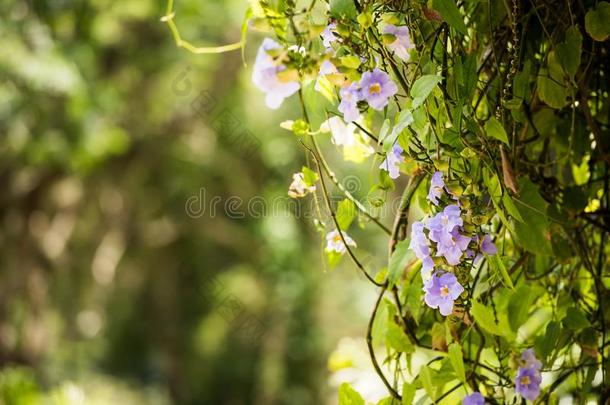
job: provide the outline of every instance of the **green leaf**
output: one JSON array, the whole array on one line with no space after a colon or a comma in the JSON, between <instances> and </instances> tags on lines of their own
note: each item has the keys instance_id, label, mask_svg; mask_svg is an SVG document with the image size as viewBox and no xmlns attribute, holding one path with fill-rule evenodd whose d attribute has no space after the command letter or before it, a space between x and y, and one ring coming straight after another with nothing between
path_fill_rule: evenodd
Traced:
<instances>
[{"instance_id":1,"label":"green leaf","mask_svg":"<svg viewBox=\"0 0 610 405\"><path fill-rule=\"evenodd\" d=\"M432 91L437 84L442 80L442 77L437 75L423 75L416 80L411 87L410 94L413 99L412 106L413 110L420 106L426 99Z\"/></svg>"},{"instance_id":2,"label":"green leaf","mask_svg":"<svg viewBox=\"0 0 610 405\"><path fill-rule=\"evenodd\" d=\"M409 262L415 259L413 251L409 249L409 240L405 239L397 243L395 249L390 258L388 268L388 279L390 286L393 286L400 278L405 268Z\"/></svg>"},{"instance_id":3,"label":"green leaf","mask_svg":"<svg viewBox=\"0 0 610 405\"><path fill-rule=\"evenodd\" d=\"M396 324L397 323L391 322L387 324L386 335L386 345L400 352L407 353L414 353L414 348L412 344L407 336L401 327Z\"/></svg>"},{"instance_id":4,"label":"green leaf","mask_svg":"<svg viewBox=\"0 0 610 405\"><path fill-rule=\"evenodd\" d=\"M505 130L501 124L495 117L491 117L485 124L485 130L488 136L490 136L495 139L499 140L509 146L509 141Z\"/></svg>"},{"instance_id":5,"label":"green leaf","mask_svg":"<svg viewBox=\"0 0 610 405\"><path fill-rule=\"evenodd\" d=\"M360 13L357 18L358 23L365 29L371 26L373 22L373 19L370 11L366 11L361 13Z\"/></svg>"},{"instance_id":6,"label":"green leaf","mask_svg":"<svg viewBox=\"0 0 610 405\"><path fill-rule=\"evenodd\" d=\"M494 204L499 204L502 196L502 189L497 175L488 169L484 167L483 173L483 177L484 183L491 198Z\"/></svg>"},{"instance_id":7,"label":"green leaf","mask_svg":"<svg viewBox=\"0 0 610 405\"><path fill-rule=\"evenodd\" d=\"M504 285L511 289L514 289L514 286L509 274L502 259L496 254L492 256L487 256L488 261L491 269L499 273L502 278Z\"/></svg>"},{"instance_id":8,"label":"green leaf","mask_svg":"<svg viewBox=\"0 0 610 405\"><path fill-rule=\"evenodd\" d=\"M462 349L459 343L455 343L450 344L448 348L449 359L458 379L466 385L466 378L463 357Z\"/></svg>"},{"instance_id":9,"label":"green leaf","mask_svg":"<svg viewBox=\"0 0 610 405\"><path fill-rule=\"evenodd\" d=\"M551 238L548 219L546 213L548 204L543 200L538 191L538 187L526 178L522 178L519 182L520 196L513 199L519 209L523 222L514 222L514 228L519 244L526 250L534 254L540 255L552 255Z\"/></svg>"},{"instance_id":10,"label":"green leaf","mask_svg":"<svg viewBox=\"0 0 610 405\"><path fill-rule=\"evenodd\" d=\"M419 374L419 378L426 393L430 399L435 400L435 392L431 369L428 367L430 366L425 365L421 367Z\"/></svg>"},{"instance_id":11,"label":"green leaf","mask_svg":"<svg viewBox=\"0 0 610 405\"><path fill-rule=\"evenodd\" d=\"M338 205L336 213L336 217L340 230L344 231L348 229L352 222L355 218L357 213L355 205L352 201L348 199L343 199Z\"/></svg>"},{"instance_id":12,"label":"green leaf","mask_svg":"<svg viewBox=\"0 0 610 405\"><path fill-rule=\"evenodd\" d=\"M338 59L340 59L342 65L349 68L356 69L360 66L361 62L360 58L358 56L354 55L344 55L346 56L342 56Z\"/></svg>"},{"instance_id":13,"label":"green leaf","mask_svg":"<svg viewBox=\"0 0 610 405\"><path fill-rule=\"evenodd\" d=\"M588 11L585 16L585 28L588 34L596 41L605 41L610 35L610 3L604 1L600 1L595 8Z\"/></svg>"},{"instance_id":14,"label":"green leaf","mask_svg":"<svg viewBox=\"0 0 610 405\"><path fill-rule=\"evenodd\" d=\"M432 7L439 12L444 20L453 28L460 33L465 35L467 32L467 28L464 22L463 17L460 12L455 1L453 0L433 0Z\"/></svg>"},{"instance_id":15,"label":"green leaf","mask_svg":"<svg viewBox=\"0 0 610 405\"><path fill-rule=\"evenodd\" d=\"M365 405L364 400L360 394L356 391L347 383L344 383L340 385L338 394L339 398L339 405Z\"/></svg>"},{"instance_id":16,"label":"green leaf","mask_svg":"<svg viewBox=\"0 0 610 405\"><path fill-rule=\"evenodd\" d=\"M402 405L412 405L415 395L416 391L416 387L414 383L408 384L410 383L404 383L403 385L402 396Z\"/></svg>"},{"instance_id":17,"label":"green leaf","mask_svg":"<svg viewBox=\"0 0 610 405\"><path fill-rule=\"evenodd\" d=\"M548 56L547 67L541 70L537 80L537 84L540 98L543 101L549 106L556 109L560 109L565 106L568 93L566 88L564 85L563 70L554 51L551 51Z\"/></svg>"},{"instance_id":18,"label":"green leaf","mask_svg":"<svg viewBox=\"0 0 610 405\"><path fill-rule=\"evenodd\" d=\"M577 26L571 26L566 32L565 41L557 45L557 56L564 70L570 77L573 81L581 61L582 40L583 40L581 33Z\"/></svg>"},{"instance_id":19,"label":"green leaf","mask_svg":"<svg viewBox=\"0 0 610 405\"><path fill-rule=\"evenodd\" d=\"M304 182L307 186L311 187L312 186L317 182L319 178L318 174L307 167L303 165L302 170L302 171L304 178Z\"/></svg>"},{"instance_id":20,"label":"green leaf","mask_svg":"<svg viewBox=\"0 0 610 405\"><path fill-rule=\"evenodd\" d=\"M502 336L503 334L501 330L496 323L494 317L493 313L491 309L482 304L477 302L473 302L472 306L470 311L476 322L480 326L487 332L495 335Z\"/></svg>"},{"instance_id":21,"label":"green leaf","mask_svg":"<svg viewBox=\"0 0 610 405\"><path fill-rule=\"evenodd\" d=\"M331 0L330 5L330 15L336 19L351 19L356 18L357 12L355 5L353 0Z\"/></svg>"},{"instance_id":22,"label":"green leaf","mask_svg":"<svg viewBox=\"0 0 610 405\"><path fill-rule=\"evenodd\" d=\"M520 326L527 320L529 311L536 298L535 290L527 285L521 285L511 297L508 306L508 320L513 331L517 332Z\"/></svg>"},{"instance_id":23,"label":"green leaf","mask_svg":"<svg viewBox=\"0 0 610 405\"><path fill-rule=\"evenodd\" d=\"M388 152L392 148L398 137L406 128L412 124L414 119L412 114L410 110L405 109L400 112L396 117L396 122L390 133L383 140L383 151ZM385 126L385 121L383 125Z\"/></svg>"},{"instance_id":24,"label":"green leaf","mask_svg":"<svg viewBox=\"0 0 610 405\"><path fill-rule=\"evenodd\" d=\"M564 327L571 330L577 331L585 328L591 326L589 321L583 313L578 309L574 307L569 307L565 316L562 322Z\"/></svg>"},{"instance_id":25,"label":"green leaf","mask_svg":"<svg viewBox=\"0 0 610 405\"><path fill-rule=\"evenodd\" d=\"M509 193L505 193L502 197L502 202L504 207L510 216L516 220L522 223L524 222L522 217L512 199L508 194Z\"/></svg>"},{"instance_id":26,"label":"green leaf","mask_svg":"<svg viewBox=\"0 0 610 405\"><path fill-rule=\"evenodd\" d=\"M548 358L555 348L560 335L560 326L558 322L552 321L547 325L546 332L542 340L540 347L540 354L543 359Z\"/></svg>"}]
</instances>

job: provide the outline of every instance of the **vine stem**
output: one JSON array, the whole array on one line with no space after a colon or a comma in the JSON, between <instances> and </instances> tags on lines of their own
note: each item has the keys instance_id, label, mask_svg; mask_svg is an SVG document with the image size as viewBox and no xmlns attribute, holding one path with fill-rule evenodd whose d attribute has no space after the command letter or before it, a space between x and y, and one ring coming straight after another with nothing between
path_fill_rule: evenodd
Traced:
<instances>
[{"instance_id":1,"label":"vine stem","mask_svg":"<svg viewBox=\"0 0 610 405\"><path fill-rule=\"evenodd\" d=\"M366 339L367 345L372 362L375 370L388 390L395 399L402 400L402 396L395 390L389 382L381 369L376 357L373 346L372 339L372 330L375 318L381 301L388 287L386 282L383 286L381 290L377 299L368 324L367 331Z\"/></svg>"}]
</instances>

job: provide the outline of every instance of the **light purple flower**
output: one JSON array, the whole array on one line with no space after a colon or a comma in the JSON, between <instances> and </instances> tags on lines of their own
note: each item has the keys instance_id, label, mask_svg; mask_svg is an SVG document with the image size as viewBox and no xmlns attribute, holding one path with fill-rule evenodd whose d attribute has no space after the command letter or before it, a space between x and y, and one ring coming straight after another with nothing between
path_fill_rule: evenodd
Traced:
<instances>
[{"instance_id":1,"label":"light purple flower","mask_svg":"<svg viewBox=\"0 0 610 405\"><path fill-rule=\"evenodd\" d=\"M335 252L341 254L346 253L347 249L346 245L343 243L343 239L345 239L345 243L350 246L357 247L356 242L351 238L344 232L342 232L343 238L342 240L341 235L338 230L335 229L326 235L326 240L327 244L326 249L327 252Z\"/></svg>"},{"instance_id":2,"label":"light purple flower","mask_svg":"<svg viewBox=\"0 0 610 405\"><path fill-rule=\"evenodd\" d=\"M335 33L336 27L337 27L336 23L332 22L327 25L320 35L321 35L322 39L323 46L327 49L329 49L330 48L332 43L338 40L339 40L339 38Z\"/></svg>"},{"instance_id":3,"label":"light purple flower","mask_svg":"<svg viewBox=\"0 0 610 405\"><path fill-rule=\"evenodd\" d=\"M278 73L286 69L286 66L274 60L272 56L268 54L268 51L282 48L281 45L271 39L265 38L258 51L255 63L254 62L252 78L254 84L261 90L266 93L266 102L267 106L273 109L277 109L282 104L283 100L298 91L300 87L299 83L295 81L281 81L278 77Z\"/></svg>"},{"instance_id":4,"label":"light purple flower","mask_svg":"<svg viewBox=\"0 0 610 405\"><path fill-rule=\"evenodd\" d=\"M426 221L426 225L430 232L430 239L435 242L446 244L451 242L451 233L455 227L464 225L461 216L461 211L458 205L453 204L445 207L443 211L430 218Z\"/></svg>"},{"instance_id":5,"label":"light purple flower","mask_svg":"<svg viewBox=\"0 0 610 405\"><path fill-rule=\"evenodd\" d=\"M485 400L482 394L478 392L469 395L463 398L462 403L462 405L483 405L485 404Z\"/></svg>"},{"instance_id":6,"label":"light purple flower","mask_svg":"<svg viewBox=\"0 0 610 405\"><path fill-rule=\"evenodd\" d=\"M386 46L395 53L398 57L404 61L408 61L410 57L409 51L415 47L411 40L408 28L405 26L397 26L389 24L383 28L382 32L385 34L390 34L395 36L397 38L392 42Z\"/></svg>"},{"instance_id":7,"label":"light purple flower","mask_svg":"<svg viewBox=\"0 0 610 405\"><path fill-rule=\"evenodd\" d=\"M463 286L457 281L457 279L453 273L445 273L441 275L437 271L425 284L424 290L425 292L424 300L427 305L432 308L439 308L441 315L446 316L450 315L453 311L454 301L461 295L464 290Z\"/></svg>"},{"instance_id":8,"label":"light purple flower","mask_svg":"<svg viewBox=\"0 0 610 405\"><path fill-rule=\"evenodd\" d=\"M361 76L360 84L361 98L367 101L372 108L378 110L382 110L388 103L390 97L397 93L397 87L388 74L376 68L372 71L366 72Z\"/></svg>"},{"instance_id":9,"label":"light purple flower","mask_svg":"<svg viewBox=\"0 0 610 405\"><path fill-rule=\"evenodd\" d=\"M483 239L481 243L481 251L486 254L489 255L494 255L497 253L497 249L495 245L491 239L490 235L486 234Z\"/></svg>"},{"instance_id":10,"label":"light purple flower","mask_svg":"<svg viewBox=\"0 0 610 405\"><path fill-rule=\"evenodd\" d=\"M538 371L542 368L542 364L535 356L534 350L530 348L523 351L521 357L521 367L528 368L533 368Z\"/></svg>"},{"instance_id":11,"label":"light purple flower","mask_svg":"<svg viewBox=\"0 0 610 405\"><path fill-rule=\"evenodd\" d=\"M441 243L437 243L437 256L443 256L449 265L456 265L460 263L461 259L471 240L472 239L459 233L458 228L455 228L450 234L450 239Z\"/></svg>"},{"instance_id":12,"label":"light purple flower","mask_svg":"<svg viewBox=\"0 0 610 405\"><path fill-rule=\"evenodd\" d=\"M332 62L328 60L324 60L320 65L318 75L321 76L338 73L338 69L336 67Z\"/></svg>"},{"instance_id":13,"label":"light purple flower","mask_svg":"<svg viewBox=\"0 0 610 405\"><path fill-rule=\"evenodd\" d=\"M390 152L387 153L386 158L380 165L379 168L388 172L390 178L395 179L399 177L399 165L405 160L402 156L403 149L397 144L395 144Z\"/></svg>"},{"instance_id":14,"label":"light purple flower","mask_svg":"<svg viewBox=\"0 0 610 405\"><path fill-rule=\"evenodd\" d=\"M422 275L425 279L434 268L434 263L430 256L429 242L424 232L424 224L418 221L413 223L411 231L411 238L409 247L418 259L422 260Z\"/></svg>"},{"instance_id":15,"label":"light purple flower","mask_svg":"<svg viewBox=\"0 0 610 405\"><path fill-rule=\"evenodd\" d=\"M515 383L515 388L516 392L520 394L523 398L528 399L533 401L538 397L540 393L540 389L541 377L540 372L536 369L532 367L519 367L518 372Z\"/></svg>"},{"instance_id":16,"label":"light purple flower","mask_svg":"<svg viewBox=\"0 0 610 405\"><path fill-rule=\"evenodd\" d=\"M357 83L352 83L349 87L345 87L340 90L341 101L337 109L343 114L345 122L351 122L355 121L359 118L360 114L357 105L358 101L360 101L361 97L360 91Z\"/></svg>"},{"instance_id":17,"label":"light purple flower","mask_svg":"<svg viewBox=\"0 0 610 405\"><path fill-rule=\"evenodd\" d=\"M427 199L437 206L438 204L438 200L441 196L445 185L442 172L438 171L433 174L431 179L431 183L428 195L427 194Z\"/></svg>"}]
</instances>

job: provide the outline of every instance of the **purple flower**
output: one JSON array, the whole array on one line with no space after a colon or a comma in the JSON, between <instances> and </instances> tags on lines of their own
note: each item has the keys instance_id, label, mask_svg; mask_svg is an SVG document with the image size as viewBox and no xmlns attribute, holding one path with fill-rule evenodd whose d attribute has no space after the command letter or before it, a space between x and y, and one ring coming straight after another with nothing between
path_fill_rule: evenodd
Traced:
<instances>
[{"instance_id":1,"label":"purple flower","mask_svg":"<svg viewBox=\"0 0 610 405\"><path fill-rule=\"evenodd\" d=\"M284 99L297 92L300 87L299 83L295 81L281 81L278 77L278 73L286 69L286 66L276 61L272 56L267 52L274 49L280 49L281 45L271 39L265 38L259 49L253 68L252 81L261 90L266 93L266 103L269 108L276 109L281 105Z\"/></svg>"},{"instance_id":2,"label":"purple flower","mask_svg":"<svg viewBox=\"0 0 610 405\"><path fill-rule=\"evenodd\" d=\"M483 405L485 404L485 400L483 396L483 395L478 392L469 395L463 398L462 403L462 405Z\"/></svg>"},{"instance_id":3,"label":"purple flower","mask_svg":"<svg viewBox=\"0 0 610 405\"><path fill-rule=\"evenodd\" d=\"M528 368L533 368L538 371L542 368L542 364L535 356L534 350L530 348L523 351L521 357L521 367Z\"/></svg>"},{"instance_id":4,"label":"purple flower","mask_svg":"<svg viewBox=\"0 0 610 405\"><path fill-rule=\"evenodd\" d=\"M357 105L358 101L360 101L361 97L357 83L352 83L349 87L345 87L340 90L341 101L337 109L343 114L345 122L350 122L355 121L359 118L360 114Z\"/></svg>"},{"instance_id":5,"label":"purple flower","mask_svg":"<svg viewBox=\"0 0 610 405\"><path fill-rule=\"evenodd\" d=\"M337 27L336 23L332 22L327 25L320 35L321 35L322 39L323 45L328 50L331 46L331 44L339 39L335 33L336 27Z\"/></svg>"},{"instance_id":6,"label":"purple flower","mask_svg":"<svg viewBox=\"0 0 610 405\"><path fill-rule=\"evenodd\" d=\"M540 389L541 377L540 372L536 368L532 367L520 367L516 378L515 385L516 392L520 394L523 398L528 399L533 401L538 397L540 393Z\"/></svg>"},{"instance_id":7,"label":"purple flower","mask_svg":"<svg viewBox=\"0 0 610 405\"><path fill-rule=\"evenodd\" d=\"M397 91L397 85L391 80L389 75L376 67L374 70L363 74L359 83L360 83L361 98L367 101L372 108L377 110L381 110L388 104L389 100Z\"/></svg>"},{"instance_id":8,"label":"purple flower","mask_svg":"<svg viewBox=\"0 0 610 405\"><path fill-rule=\"evenodd\" d=\"M409 247L418 259L422 260L422 276L426 276L434 269L434 263L430 256L429 242L424 232L424 224L418 221L413 223L411 233L411 238Z\"/></svg>"},{"instance_id":9,"label":"purple flower","mask_svg":"<svg viewBox=\"0 0 610 405\"><path fill-rule=\"evenodd\" d=\"M437 244L437 256L443 256L449 265L456 265L460 263L462 255L467 248L471 240L472 239L459 233L458 228L454 228L450 235L449 239Z\"/></svg>"},{"instance_id":10,"label":"purple flower","mask_svg":"<svg viewBox=\"0 0 610 405\"><path fill-rule=\"evenodd\" d=\"M395 144L390 152L386 154L386 159L380 164L379 168L388 172L390 178L395 179L399 177L399 166L404 160L402 156L403 149L397 144Z\"/></svg>"},{"instance_id":11,"label":"purple flower","mask_svg":"<svg viewBox=\"0 0 610 405\"><path fill-rule=\"evenodd\" d=\"M410 57L409 50L414 48L414 45L411 40L408 28L405 26L396 26L389 24L383 28L382 32L385 34L390 34L395 36L396 38L393 42L387 45L389 49L393 51L398 57L404 61L408 61Z\"/></svg>"},{"instance_id":12,"label":"purple flower","mask_svg":"<svg viewBox=\"0 0 610 405\"><path fill-rule=\"evenodd\" d=\"M463 286L457 281L457 279L453 273L445 273L441 275L437 272L426 282L424 287L425 295L424 299L426 304L432 308L439 308L441 315L446 316L450 315L453 311L454 302L461 294L464 290Z\"/></svg>"},{"instance_id":13,"label":"purple flower","mask_svg":"<svg viewBox=\"0 0 610 405\"><path fill-rule=\"evenodd\" d=\"M455 227L464 225L461 216L461 211L458 205L450 205L445 207L443 211L428 219L426 224L428 229L430 230L430 239L435 242L446 244L451 242L452 235L451 234Z\"/></svg>"},{"instance_id":14,"label":"purple flower","mask_svg":"<svg viewBox=\"0 0 610 405\"><path fill-rule=\"evenodd\" d=\"M490 235L486 234L488 235L485 235L481 243L481 251L486 254L489 255L494 255L497 253L497 249L492 240L491 239Z\"/></svg>"},{"instance_id":15,"label":"purple flower","mask_svg":"<svg viewBox=\"0 0 610 405\"><path fill-rule=\"evenodd\" d=\"M431 183L428 195L427 194L427 199L437 206L438 204L438 200L441 196L445 186L442 172L438 171L433 174L431 179Z\"/></svg>"}]
</instances>

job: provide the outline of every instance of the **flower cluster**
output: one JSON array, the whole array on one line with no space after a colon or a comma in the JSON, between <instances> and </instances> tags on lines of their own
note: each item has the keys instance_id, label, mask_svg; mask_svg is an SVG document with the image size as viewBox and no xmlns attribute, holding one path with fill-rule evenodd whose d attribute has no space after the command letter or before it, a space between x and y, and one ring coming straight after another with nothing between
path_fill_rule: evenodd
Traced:
<instances>
[{"instance_id":1,"label":"flower cluster","mask_svg":"<svg viewBox=\"0 0 610 405\"><path fill-rule=\"evenodd\" d=\"M490 255L496 254L496 249L489 235L468 235L465 230L462 210L458 202L447 205L440 211L433 216L413 223L411 233L410 248L422 263L422 275L424 279L425 303L432 308L438 308L441 314L445 316L452 314L454 301L460 296L464 289L453 273L439 270L435 270L435 263L447 266L458 266L465 257L472 257L475 251ZM436 172L432 177L427 199L437 207L446 189L442 172ZM440 258L436 262L434 258Z\"/></svg>"},{"instance_id":2,"label":"flower cluster","mask_svg":"<svg viewBox=\"0 0 610 405\"><path fill-rule=\"evenodd\" d=\"M366 101L370 107L376 110L381 110L387 106L389 99L397 93L397 86L392 80L389 75L378 68L373 69L375 70L363 73L359 82L352 83L348 86L344 87L340 90L341 102L338 108L343 114L346 122L355 121L359 116L359 111L357 105L359 101Z\"/></svg>"},{"instance_id":3,"label":"flower cluster","mask_svg":"<svg viewBox=\"0 0 610 405\"><path fill-rule=\"evenodd\" d=\"M521 364L518 370L515 383L516 392L520 394L523 398L534 401L539 396L540 392L541 377L540 370L542 366L541 362L536 358L532 349L527 349L522 352L521 359Z\"/></svg>"}]
</instances>

